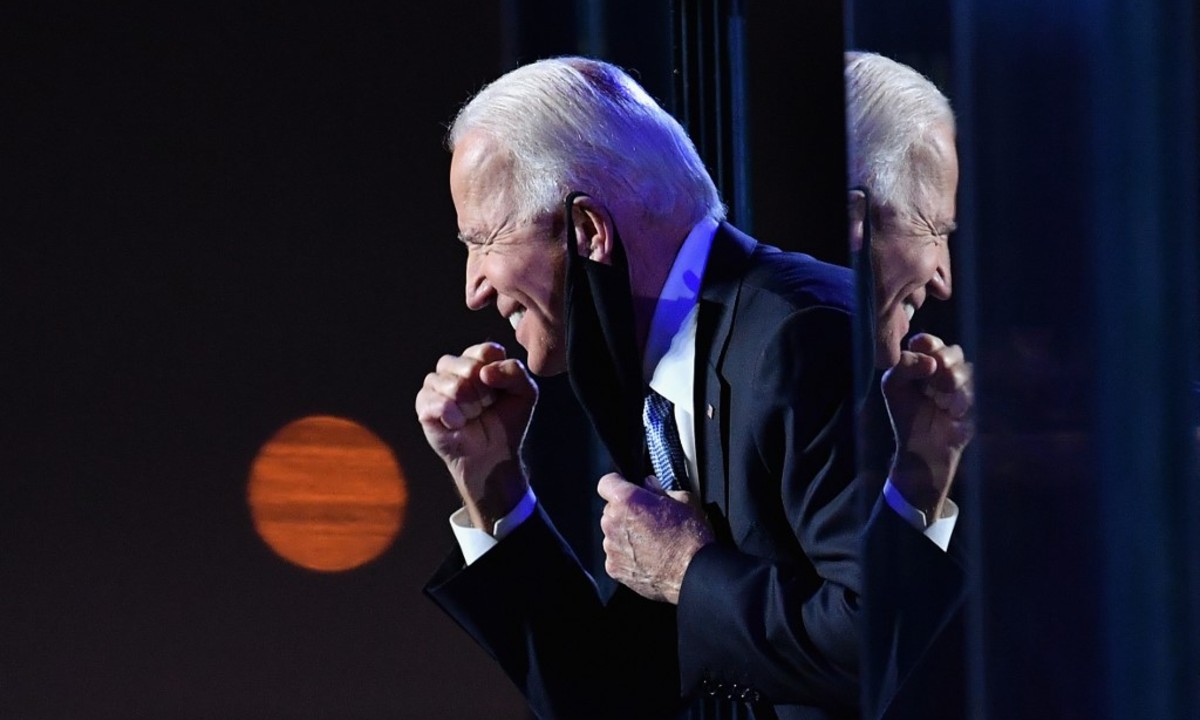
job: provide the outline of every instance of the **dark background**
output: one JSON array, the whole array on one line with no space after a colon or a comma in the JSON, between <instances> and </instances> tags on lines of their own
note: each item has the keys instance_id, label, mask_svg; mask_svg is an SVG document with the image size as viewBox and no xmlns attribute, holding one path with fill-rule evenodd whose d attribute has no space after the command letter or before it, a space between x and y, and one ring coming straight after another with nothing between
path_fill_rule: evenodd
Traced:
<instances>
[{"instance_id":1,"label":"dark background","mask_svg":"<svg viewBox=\"0 0 1200 720\"><path fill-rule=\"evenodd\" d=\"M959 229L952 240L955 300L920 312L916 325L957 338L976 364L978 431L957 486L963 520L954 537L971 552L967 658L974 718L1188 718L1200 716L1200 496L1196 462L1200 441L1197 388L1197 168L1197 2L1176 0L1143 4L1104 0L914 0L852 0L848 25L853 44L892 56L926 73L947 91L958 118L960 164Z\"/></svg>"},{"instance_id":2,"label":"dark background","mask_svg":"<svg viewBox=\"0 0 1200 720\"><path fill-rule=\"evenodd\" d=\"M0 549L0 716L26 718L246 718L523 717L516 695L480 653L419 592L451 541L445 518L457 502L447 477L424 445L411 405L425 373L441 354L482 338L512 334L493 314L464 312L454 218L445 178L444 125L468 93L501 71L500 8L495 3L40 3L3 10L4 115L3 281L5 332ZM366 425L392 447L409 479L407 523L395 545L375 562L353 572L324 575L281 562L254 534L245 498L248 468L260 445L286 422L314 413L341 415ZM468 690L447 691L462 676Z\"/></svg>"}]
</instances>

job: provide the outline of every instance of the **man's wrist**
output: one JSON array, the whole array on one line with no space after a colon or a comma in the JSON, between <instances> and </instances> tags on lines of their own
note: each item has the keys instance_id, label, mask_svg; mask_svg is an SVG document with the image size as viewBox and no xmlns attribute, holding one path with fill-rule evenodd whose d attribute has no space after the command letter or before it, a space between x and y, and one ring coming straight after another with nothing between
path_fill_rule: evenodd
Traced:
<instances>
[{"instance_id":1,"label":"man's wrist","mask_svg":"<svg viewBox=\"0 0 1200 720\"><path fill-rule=\"evenodd\" d=\"M536 508L536 497L531 487L527 489L524 495L511 512L485 528L477 527L467 513L467 507L461 508L450 516L450 524L464 557L466 564L470 565L531 517Z\"/></svg>"},{"instance_id":2,"label":"man's wrist","mask_svg":"<svg viewBox=\"0 0 1200 720\"><path fill-rule=\"evenodd\" d=\"M929 525L942 517L953 479L954 471L950 463L938 464L930 463L914 453L902 451L895 457L889 476L889 481L895 490L900 493L906 503L923 513Z\"/></svg>"},{"instance_id":3,"label":"man's wrist","mask_svg":"<svg viewBox=\"0 0 1200 720\"><path fill-rule=\"evenodd\" d=\"M890 479L885 482L883 493L885 502L898 516L944 551L948 549L951 537L957 522L958 509L954 502L946 498L940 516L931 516L909 504Z\"/></svg>"},{"instance_id":4,"label":"man's wrist","mask_svg":"<svg viewBox=\"0 0 1200 720\"><path fill-rule=\"evenodd\" d=\"M464 508L471 523L475 527L492 535L496 523L511 513L518 505L529 491L529 484L517 461L509 461L496 466L487 478L478 484L483 490L477 493L467 490L468 485L464 482L459 483L460 492L464 503Z\"/></svg>"}]
</instances>

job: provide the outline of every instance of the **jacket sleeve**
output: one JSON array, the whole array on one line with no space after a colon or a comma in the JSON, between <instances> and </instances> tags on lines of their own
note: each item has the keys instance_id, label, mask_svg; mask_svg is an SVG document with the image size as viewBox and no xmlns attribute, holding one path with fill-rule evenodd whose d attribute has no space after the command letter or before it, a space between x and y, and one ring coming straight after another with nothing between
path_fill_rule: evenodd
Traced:
<instances>
[{"instance_id":1,"label":"jacket sleeve","mask_svg":"<svg viewBox=\"0 0 1200 720\"><path fill-rule=\"evenodd\" d=\"M952 636L962 628L951 626L965 602L966 577L956 541L946 553L901 519L880 496L877 500L866 530L866 556L871 561L866 565L864 602L863 715L864 719L919 717L932 719L965 716L961 648Z\"/></svg>"},{"instance_id":2,"label":"jacket sleeve","mask_svg":"<svg viewBox=\"0 0 1200 720\"><path fill-rule=\"evenodd\" d=\"M729 484L750 483L786 518L779 542L800 548L791 561L754 556L725 543L709 544L694 557L684 577L679 604L679 652L684 693L701 686L768 703L819 705L836 714L852 714L858 706L859 600L861 589L861 547L864 510L855 481L850 316L840 309L818 307L794 312L769 331L754 364L752 380L732 388L730 404L737 408L732 433L750 433L741 455L729 458Z\"/></svg>"},{"instance_id":3,"label":"jacket sleeve","mask_svg":"<svg viewBox=\"0 0 1200 720\"><path fill-rule=\"evenodd\" d=\"M526 698L533 712L542 719L669 718L681 701L676 693L678 667L675 652L675 617L673 606L647 601L622 588L606 603L602 601L594 583L540 507L527 521L473 564L464 567L460 551L454 551L425 588L426 594L460 625L502 668Z\"/></svg>"}]
</instances>

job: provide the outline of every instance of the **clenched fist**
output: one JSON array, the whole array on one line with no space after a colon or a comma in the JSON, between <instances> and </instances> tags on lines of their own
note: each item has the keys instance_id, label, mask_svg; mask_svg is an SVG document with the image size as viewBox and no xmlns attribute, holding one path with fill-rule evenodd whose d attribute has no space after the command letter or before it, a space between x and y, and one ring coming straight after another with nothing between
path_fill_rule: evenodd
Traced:
<instances>
[{"instance_id":1,"label":"clenched fist","mask_svg":"<svg viewBox=\"0 0 1200 720\"><path fill-rule=\"evenodd\" d=\"M689 492L680 491L662 492L656 478L650 476L643 487L634 486L617 473L610 473L599 480L597 491L607 502L601 519L606 572L614 579L649 599L677 604L684 575L694 555L704 546L714 541L712 528Z\"/></svg>"},{"instance_id":2,"label":"clenched fist","mask_svg":"<svg viewBox=\"0 0 1200 720\"><path fill-rule=\"evenodd\" d=\"M896 456L890 477L893 484L911 505L924 512L930 522L940 517L962 454L974 433L972 414L974 401L973 370L959 345L948 346L940 339L930 334L918 334L911 339L898 364L884 374L882 388L895 435Z\"/></svg>"},{"instance_id":3,"label":"clenched fist","mask_svg":"<svg viewBox=\"0 0 1200 720\"><path fill-rule=\"evenodd\" d=\"M519 452L538 394L536 385L520 361L508 358L503 347L494 343L482 343L465 348L461 356L445 355L438 361L435 371L427 375L416 397L415 408L427 441L445 463L453 478L473 525L490 533L496 521L511 511L527 491L528 483L520 463Z\"/></svg>"}]
</instances>

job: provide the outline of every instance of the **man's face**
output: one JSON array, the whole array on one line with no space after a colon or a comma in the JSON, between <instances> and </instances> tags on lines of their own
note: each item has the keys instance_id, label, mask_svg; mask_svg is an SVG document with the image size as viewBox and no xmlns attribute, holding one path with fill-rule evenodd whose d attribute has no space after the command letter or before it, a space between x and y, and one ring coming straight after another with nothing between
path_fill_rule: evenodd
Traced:
<instances>
[{"instance_id":1,"label":"man's face","mask_svg":"<svg viewBox=\"0 0 1200 720\"><path fill-rule=\"evenodd\" d=\"M873 228L872 251L877 319L876 362L880 368L891 367L900 361L902 340L909 332L912 317L930 295L943 300L951 295L951 275L948 239L955 226L955 197L958 180L958 167L952 130L948 125L934 131L937 153L936 168L928 195L905 213L889 207L881 208L879 225Z\"/></svg>"},{"instance_id":2,"label":"man's face","mask_svg":"<svg viewBox=\"0 0 1200 720\"><path fill-rule=\"evenodd\" d=\"M553 216L523 221L516 215L509 184L511 176L511 162L506 153L499 151L491 139L479 133L469 133L459 141L453 154L450 172L450 188L458 219L459 237L468 250L466 269L466 305L476 311L493 303L514 328L517 341L528 352L528 367L534 373L545 376L564 372L566 368L564 309L565 244L555 236Z\"/></svg>"}]
</instances>

